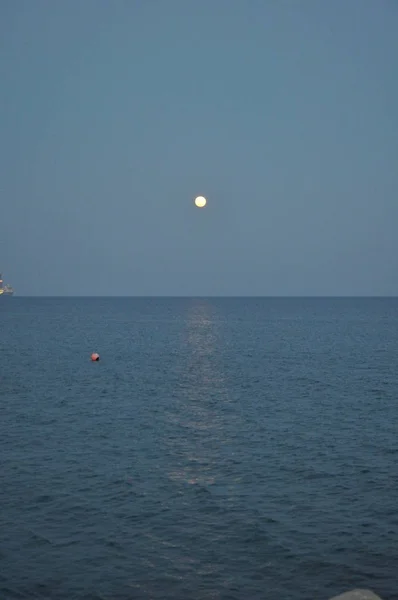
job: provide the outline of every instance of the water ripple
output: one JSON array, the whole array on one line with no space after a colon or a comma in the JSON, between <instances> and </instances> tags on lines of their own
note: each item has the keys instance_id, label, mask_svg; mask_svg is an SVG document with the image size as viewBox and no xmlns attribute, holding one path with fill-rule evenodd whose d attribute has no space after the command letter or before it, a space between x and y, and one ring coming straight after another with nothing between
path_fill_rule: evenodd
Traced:
<instances>
[{"instance_id":1,"label":"water ripple","mask_svg":"<svg viewBox=\"0 0 398 600\"><path fill-rule=\"evenodd\" d=\"M0 599L92 600L169 599L261 599L273 595L294 600L324 599L351 587L371 587L387 600L396 598L398 511L397 437L398 349L398 300L222 299L16 300L1 306L0 325L2 329L0 451ZM101 350L102 361L93 365L88 359L93 348Z\"/></svg>"}]
</instances>

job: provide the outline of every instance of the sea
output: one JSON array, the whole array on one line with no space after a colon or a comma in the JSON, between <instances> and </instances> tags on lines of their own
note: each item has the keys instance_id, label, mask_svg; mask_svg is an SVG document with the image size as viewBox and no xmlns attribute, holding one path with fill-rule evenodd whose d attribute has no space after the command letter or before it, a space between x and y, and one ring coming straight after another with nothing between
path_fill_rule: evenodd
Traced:
<instances>
[{"instance_id":1,"label":"sea","mask_svg":"<svg viewBox=\"0 0 398 600\"><path fill-rule=\"evenodd\" d=\"M267 600L324 600L353 588L369 588L386 600L398 599L398 298L29 298L0 298L0 600ZM92 351L100 354L99 362L90 361Z\"/></svg>"}]
</instances>

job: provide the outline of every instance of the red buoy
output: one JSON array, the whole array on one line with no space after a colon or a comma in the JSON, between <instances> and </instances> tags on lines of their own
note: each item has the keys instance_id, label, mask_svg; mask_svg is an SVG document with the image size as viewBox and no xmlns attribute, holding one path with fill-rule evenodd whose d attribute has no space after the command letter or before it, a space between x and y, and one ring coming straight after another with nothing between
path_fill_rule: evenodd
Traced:
<instances>
[{"instance_id":1,"label":"red buoy","mask_svg":"<svg viewBox=\"0 0 398 600\"><path fill-rule=\"evenodd\" d=\"M91 361L99 361L100 357L98 353L92 353L91 357Z\"/></svg>"}]
</instances>

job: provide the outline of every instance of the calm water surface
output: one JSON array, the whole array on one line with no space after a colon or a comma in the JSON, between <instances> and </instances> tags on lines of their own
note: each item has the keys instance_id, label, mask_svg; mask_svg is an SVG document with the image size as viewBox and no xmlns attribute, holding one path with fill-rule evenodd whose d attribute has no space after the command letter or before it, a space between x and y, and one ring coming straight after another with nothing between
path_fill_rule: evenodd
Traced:
<instances>
[{"instance_id":1,"label":"calm water surface","mask_svg":"<svg viewBox=\"0 0 398 600\"><path fill-rule=\"evenodd\" d=\"M37 299L17 298L0 299L0 599L97 600L159 599L166 600L249 600L276 598L287 600L324 600L351 587L369 587L388 600L398 599L398 299ZM99 351L101 362L90 363L90 352Z\"/></svg>"}]
</instances>

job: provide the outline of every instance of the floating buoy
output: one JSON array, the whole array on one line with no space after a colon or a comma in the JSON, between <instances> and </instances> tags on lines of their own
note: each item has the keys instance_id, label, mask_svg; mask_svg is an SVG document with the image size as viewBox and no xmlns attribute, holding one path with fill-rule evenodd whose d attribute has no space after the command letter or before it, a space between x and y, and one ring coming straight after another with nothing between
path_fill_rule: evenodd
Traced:
<instances>
[{"instance_id":1,"label":"floating buoy","mask_svg":"<svg viewBox=\"0 0 398 600\"><path fill-rule=\"evenodd\" d=\"M91 356L91 361L99 361L100 357L98 353L92 353Z\"/></svg>"}]
</instances>

